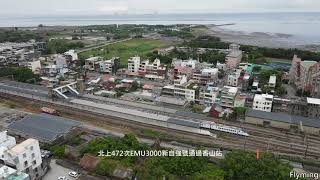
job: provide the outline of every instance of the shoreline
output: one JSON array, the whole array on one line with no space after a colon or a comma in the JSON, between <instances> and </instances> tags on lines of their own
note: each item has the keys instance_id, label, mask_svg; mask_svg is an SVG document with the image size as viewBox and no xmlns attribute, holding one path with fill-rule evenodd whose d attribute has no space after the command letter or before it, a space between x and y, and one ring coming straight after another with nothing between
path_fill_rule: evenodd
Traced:
<instances>
[{"instance_id":1,"label":"shoreline","mask_svg":"<svg viewBox=\"0 0 320 180\"><path fill-rule=\"evenodd\" d=\"M313 51L315 52L320 51L320 44L315 44L311 43L306 40L302 40L290 34L278 33L255 32L250 33L241 31L234 31L223 28L224 26L211 25L207 25L208 31L208 35L219 37L222 41L239 44L256 46L260 47L275 48L296 48L302 50Z\"/></svg>"}]
</instances>

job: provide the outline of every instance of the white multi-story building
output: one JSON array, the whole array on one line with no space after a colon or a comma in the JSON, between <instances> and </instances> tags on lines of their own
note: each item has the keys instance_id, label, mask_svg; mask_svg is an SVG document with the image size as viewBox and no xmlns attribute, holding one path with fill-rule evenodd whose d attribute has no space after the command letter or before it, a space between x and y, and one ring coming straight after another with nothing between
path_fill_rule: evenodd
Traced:
<instances>
[{"instance_id":1,"label":"white multi-story building","mask_svg":"<svg viewBox=\"0 0 320 180\"><path fill-rule=\"evenodd\" d=\"M6 152L5 151L5 156L7 157L6 161L11 164L14 164L18 172L19 171L24 171L28 172L31 170L33 170L41 165L42 161L40 149L38 140L33 139L28 139L10 149Z\"/></svg>"},{"instance_id":2,"label":"white multi-story building","mask_svg":"<svg viewBox=\"0 0 320 180\"><path fill-rule=\"evenodd\" d=\"M141 60L140 57L135 56L137 57L132 57L129 59L128 60L128 73L137 73L139 72L140 64Z\"/></svg>"},{"instance_id":3,"label":"white multi-story building","mask_svg":"<svg viewBox=\"0 0 320 180\"><path fill-rule=\"evenodd\" d=\"M113 58L109 60L105 60L99 61L99 71L100 73L111 74L116 73L116 72L120 66L120 58L116 57L113 57Z\"/></svg>"},{"instance_id":4,"label":"white multi-story building","mask_svg":"<svg viewBox=\"0 0 320 180\"><path fill-rule=\"evenodd\" d=\"M6 131L0 133L0 160L7 166L14 168L14 171L5 167L0 167L0 172L3 171L7 172L7 176L12 175L22 175L25 177L24 173L29 174L31 179L35 179L40 178L43 174L43 170L41 167L42 161L39 143L38 140L32 139L28 139L19 144L16 144L15 138L11 136L8 136Z\"/></svg>"},{"instance_id":5,"label":"white multi-story building","mask_svg":"<svg viewBox=\"0 0 320 180\"><path fill-rule=\"evenodd\" d=\"M263 94L256 94L254 98L253 105L253 109L256 110L270 112L272 111L273 95Z\"/></svg>"},{"instance_id":6,"label":"white multi-story building","mask_svg":"<svg viewBox=\"0 0 320 180\"><path fill-rule=\"evenodd\" d=\"M230 50L229 54L226 57L226 64L227 68L232 69L237 68L239 65L242 59L242 51L240 49L240 45L235 44L231 44L229 48Z\"/></svg>"},{"instance_id":7,"label":"white multi-story building","mask_svg":"<svg viewBox=\"0 0 320 180\"><path fill-rule=\"evenodd\" d=\"M225 63L223 63L217 62L216 67L220 70L226 71L227 69L227 67Z\"/></svg>"},{"instance_id":8,"label":"white multi-story building","mask_svg":"<svg viewBox=\"0 0 320 180\"><path fill-rule=\"evenodd\" d=\"M239 79L241 75L241 71L243 70L240 69L236 69L234 72L228 75L228 86L237 87L239 86L239 83L240 79Z\"/></svg>"},{"instance_id":9,"label":"white multi-story building","mask_svg":"<svg viewBox=\"0 0 320 180\"><path fill-rule=\"evenodd\" d=\"M70 50L66 52L65 51L64 55L67 59L71 61L74 61L78 60L78 55L75 50Z\"/></svg>"}]
</instances>

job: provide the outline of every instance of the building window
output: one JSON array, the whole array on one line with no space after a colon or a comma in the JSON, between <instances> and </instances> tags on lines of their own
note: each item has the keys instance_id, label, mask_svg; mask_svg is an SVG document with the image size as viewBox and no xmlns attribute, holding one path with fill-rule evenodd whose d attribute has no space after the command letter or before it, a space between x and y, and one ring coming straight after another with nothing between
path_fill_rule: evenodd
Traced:
<instances>
[{"instance_id":1,"label":"building window","mask_svg":"<svg viewBox=\"0 0 320 180\"><path fill-rule=\"evenodd\" d=\"M35 164L36 166L36 160L35 160L32 162L34 166Z\"/></svg>"},{"instance_id":2,"label":"building window","mask_svg":"<svg viewBox=\"0 0 320 180\"><path fill-rule=\"evenodd\" d=\"M35 154L33 152L32 154L32 158L35 158Z\"/></svg>"},{"instance_id":3,"label":"building window","mask_svg":"<svg viewBox=\"0 0 320 180\"><path fill-rule=\"evenodd\" d=\"M33 146L32 147L31 145L30 150L33 150Z\"/></svg>"},{"instance_id":4,"label":"building window","mask_svg":"<svg viewBox=\"0 0 320 180\"><path fill-rule=\"evenodd\" d=\"M23 158L26 158L26 153L24 153L23 156Z\"/></svg>"},{"instance_id":5,"label":"building window","mask_svg":"<svg viewBox=\"0 0 320 180\"><path fill-rule=\"evenodd\" d=\"M25 168L27 165L28 167L28 162L26 160L24 163Z\"/></svg>"}]
</instances>

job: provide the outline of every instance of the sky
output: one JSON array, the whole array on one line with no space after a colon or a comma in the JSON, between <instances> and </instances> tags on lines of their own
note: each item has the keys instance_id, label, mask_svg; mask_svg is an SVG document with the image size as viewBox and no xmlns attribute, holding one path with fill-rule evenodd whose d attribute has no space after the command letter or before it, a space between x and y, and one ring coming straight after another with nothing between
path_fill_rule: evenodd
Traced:
<instances>
[{"instance_id":1,"label":"sky","mask_svg":"<svg viewBox=\"0 0 320 180\"><path fill-rule=\"evenodd\" d=\"M28 15L97 15L112 14L116 13L120 14L124 13L129 14L164 13L204 13L227 12L298 12L320 12L320 0L0 0L0 15L3 16Z\"/></svg>"}]
</instances>

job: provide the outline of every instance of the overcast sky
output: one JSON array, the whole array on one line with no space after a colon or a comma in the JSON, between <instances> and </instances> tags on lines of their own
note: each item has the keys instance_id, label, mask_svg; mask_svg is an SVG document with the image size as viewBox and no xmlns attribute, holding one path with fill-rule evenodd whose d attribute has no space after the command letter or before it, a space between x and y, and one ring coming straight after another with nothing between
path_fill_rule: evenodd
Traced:
<instances>
[{"instance_id":1,"label":"overcast sky","mask_svg":"<svg viewBox=\"0 0 320 180\"><path fill-rule=\"evenodd\" d=\"M320 11L320 0L0 0L0 14L5 16L22 15L99 15L117 13L141 14L146 13L181 13L222 12L265 12L274 11L278 12L297 11Z\"/></svg>"}]
</instances>

